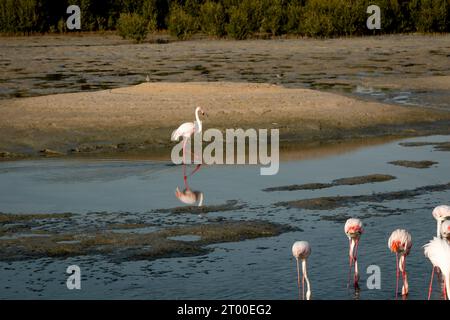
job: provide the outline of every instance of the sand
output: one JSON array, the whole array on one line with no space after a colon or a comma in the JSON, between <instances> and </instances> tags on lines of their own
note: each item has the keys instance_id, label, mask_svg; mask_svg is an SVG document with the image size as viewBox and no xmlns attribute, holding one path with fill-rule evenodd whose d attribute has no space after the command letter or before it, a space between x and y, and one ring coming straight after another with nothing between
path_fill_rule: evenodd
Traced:
<instances>
[{"instance_id":1,"label":"sand","mask_svg":"<svg viewBox=\"0 0 450 320\"><path fill-rule=\"evenodd\" d=\"M72 93L26 98L6 99L0 101L0 151L34 154L43 149L65 153L72 151L108 153L136 151L136 152L171 148L170 133L182 123L194 120L194 108L201 105L208 115L204 119L204 129L217 128L222 130L226 128L279 128L282 143L295 143L345 139L363 136L404 135L417 135L423 132L448 130L449 112L413 107L405 107L364 101L331 93L307 89L291 88L268 84L217 82L193 82L189 83L143 83L135 86L94 92Z\"/></svg>"}]
</instances>

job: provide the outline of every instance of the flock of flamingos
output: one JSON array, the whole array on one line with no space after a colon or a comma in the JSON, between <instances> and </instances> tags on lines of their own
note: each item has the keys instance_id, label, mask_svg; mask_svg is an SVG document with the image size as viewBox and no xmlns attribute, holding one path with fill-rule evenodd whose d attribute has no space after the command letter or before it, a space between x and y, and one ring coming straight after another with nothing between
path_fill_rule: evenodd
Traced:
<instances>
[{"instance_id":1,"label":"flock of flamingos","mask_svg":"<svg viewBox=\"0 0 450 320\"><path fill-rule=\"evenodd\" d=\"M450 207L446 205L439 205L432 212L433 217L437 220L437 235L428 243L424 245L424 253L433 265L428 294L428 301L431 296L434 273L436 272L440 282L442 279L442 287L444 299L450 300ZM406 296L409 290L406 269L406 259L412 246L412 238L410 233L403 229L398 229L393 231L388 241L388 246L391 251L396 254L396 299L398 295L399 275L401 271L403 281L402 292L402 296ZM292 251L297 263L297 281L299 292L299 298L311 300L311 287L307 272L307 260L311 253L311 245L306 241L296 241L292 247ZM193 134L202 132L202 122L199 117L199 113L205 114L201 107L195 108L195 121L183 123L171 134L171 141L178 141L180 137L183 139L183 152L184 178L186 189L182 193L177 187L177 198L188 196L192 194L192 204L197 200L196 194L190 191L186 179L185 159L186 144ZM353 280L355 289L358 289L359 276L357 259L357 255L360 238L363 233L363 225L361 220L356 218L351 218L346 221L344 231L349 240L349 280L354 267ZM302 266L302 276L300 282L300 261ZM198 170L199 166L197 166L193 173ZM306 296L305 293L305 280L306 282Z\"/></svg>"},{"instance_id":2,"label":"flock of flamingos","mask_svg":"<svg viewBox=\"0 0 450 320\"><path fill-rule=\"evenodd\" d=\"M433 217L437 220L437 236L424 245L424 254L430 261L433 267L429 286L428 299L430 299L432 290L433 278L435 271L438 275L440 281L442 278L442 287L444 299L450 300L450 207L446 205L439 205L432 212ZM396 254L396 299L398 295L399 272L401 272L403 281L402 291L402 296L406 296L409 290L406 269L406 259L412 246L412 238L410 233L403 229L396 229L392 233L388 241L388 247L392 252ZM296 241L292 247L292 252L297 262L297 271L299 294L299 298L305 299L305 280L307 285L306 297L307 301L311 299L311 288L307 273L306 262L311 253L311 245L306 241ZM350 266L349 279L354 266L354 285L355 289L359 288L358 284L359 278L357 259L357 254L360 238L363 233L363 229L362 220L355 218L351 218L346 221L344 231L349 240L349 262ZM301 260L302 267L301 294L300 291L300 269L299 264Z\"/></svg>"}]
</instances>

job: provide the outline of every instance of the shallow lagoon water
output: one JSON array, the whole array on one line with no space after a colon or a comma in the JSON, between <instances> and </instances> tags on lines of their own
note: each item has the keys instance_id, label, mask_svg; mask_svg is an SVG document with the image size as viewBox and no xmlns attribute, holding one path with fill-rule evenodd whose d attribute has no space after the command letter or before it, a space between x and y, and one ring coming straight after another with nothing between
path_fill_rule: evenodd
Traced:
<instances>
[{"instance_id":1,"label":"shallow lagoon water","mask_svg":"<svg viewBox=\"0 0 450 320\"><path fill-rule=\"evenodd\" d=\"M393 299L395 295L395 255L389 252L386 240L395 228L407 228L413 236L413 248L407 261L410 289L409 299L426 299L431 264L423 255L422 245L432 238L436 230L436 223L430 213L434 206L448 202L450 191L432 192L412 198L374 203L367 202L331 210L308 210L273 206L277 202L329 196L357 195L413 189L422 186L450 183L450 152L436 151L433 146L405 147L398 144L404 141L450 141L449 136L431 136L396 141L323 157L298 160L292 159L281 163L279 173L274 176L259 176L259 166L205 166L189 180L190 189L204 192L204 205L224 204L227 200L237 200L243 209L220 212L211 212L205 215L161 213L157 210L183 206L174 195L176 187L183 187L182 168L163 161L85 160L49 160L6 162L0 163L0 211L11 213L55 213L70 212L79 214L83 223L96 223L100 220L112 222L129 217L138 217L157 226L146 232L169 226L207 223L207 219L220 218L242 220L260 219L289 225L300 229L274 237L211 245L214 250L207 255L192 257L156 259L152 261L112 262L101 256L90 256L55 259L48 258L10 262L0 262L0 298L49 298L216 299L297 299L295 260L291 254L291 244L297 240L309 240L313 249L308 264L314 299ZM360 247L361 290L356 296L353 289L347 289L348 263L348 241L343 231L343 222L332 219L343 214L364 218L365 230ZM376 173L389 174L398 178L387 182L347 186L338 186L317 190L263 192L264 188L285 185L317 182L328 183L335 179ZM78 264L82 271L82 290L69 291L66 287L66 267L72 264ZM381 268L381 290L369 290L366 285L366 268L373 263ZM431 160L439 163L427 169L404 168L387 163L396 160ZM433 299L440 299L436 284Z\"/></svg>"}]
</instances>

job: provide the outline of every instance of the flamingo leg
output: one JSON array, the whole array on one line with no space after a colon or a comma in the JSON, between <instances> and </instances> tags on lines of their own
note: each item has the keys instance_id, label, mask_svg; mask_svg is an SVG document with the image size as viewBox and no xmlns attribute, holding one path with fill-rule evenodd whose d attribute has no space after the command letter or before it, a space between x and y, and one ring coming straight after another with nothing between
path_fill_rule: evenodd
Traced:
<instances>
[{"instance_id":1,"label":"flamingo leg","mask_svg":"<svg viewBox=\"0 0 450 320\"><path fill-rule=\"evenodd\" d=\"M190 176L191 176L199 170L202 164L198 164L195 169L191 172Z\"/></svg>"},{"instance_id":2,"label":"flamingo leg","mask_svg":"<svg viewBox=\"0 0 450 320\"><path fill-rule=\"evenodd\" d=\"M183 140L183 175L185 183L186 185L186 148L187 140L185 137Z\"/></svg>"},{"instance_id":3,"label":"flamingo leg","mask_svg":"<svg viewBox=\"0 0 450 320\"><path fill-rule=\"evenodd\" d=\"M428 298L428 300L430 300L432 291L433 279L435 270L435 266L433 266L432 271L431 277L429 285Z\"/></svg>"},{"instance_id":4,"label":"flamingo leg","mask_svg":"<svg viewBox=\"0 0 450 320\"><path fill-rule=\"evenodd\" d=\"M398 297L398 291L399 275L399 262L398 253L396 253L396 282L395 299L399 298Z\"/></svg>"},{"instance_id":5,"label":"flamingo leg","mask_svg":"<svg viewBox=\"0 0 450 320\"><path fill-rule=\"evenodd\" d=\"M444 300L447 300L447 291L445 283L445 280L443 280L443 296Z\"/></svg>"},{"instance_id":6,"label":"flamingo leg","mask_svg":"<svg viewBox=\"0 0 450 320\"><path fill-rule=\"evenodd\" d=\"M300 282L300 274L299 263L298 258L296 258L297 272L297 282L298 288L299 300L301 299Z\"/></svg>"},{"instance_id":7,"label":"flamingo leg","mask_svg":"<svg viewBox=\"0 0 450 320\"><path fill-rule=\"evenodd\" d=\"M347 287L348 289L350 285L350 281L352 269L353 258L352 255L352 243L350 238L349 241L349 267L348 278Z\"/></svg>"},{"instance_id":8,"label":"flamingo leg","mask_svg":"<svg viewBox=\"0 0 450 320\"><path fill-rule=\"evenodd\" d=\"M408 293L408 284L407 280L406 265L406 256L403 256L402 267L402 276L403 282L402 295L405 295L405 297Z\"/></svg>"},{"instance_id":9,"label":"flamingo leg","mask_svg":"<svg viewBox=\"0 0 450 320\"><path fill-rule=\"evenodd\" d=\"M185 188L186 190L190 190L188 183L187 178L188 177L184 176L184 182Z\"/></svg>"},{"instance_id":10,"label":"flamingo leg","mask_svg":"<svg viewBox=\"0 0 450 320\"><path fill-rule=\"evenodd\" d=\"M302 299L305 300L305 291L304 287L306 286L304 286L305 280L305 276L303 272L302 274Z\"/></svg>"},{"instance_id":11,"label":"flamingo leg","mask_svg":"<svg viewBox=\"0 0 450 320\"><path fill-rule=\"evenodd\" d=\"M354 275L354 285L355 289L359 289L359 284L358 286L359 278L359 274L357 260L357 256L359 243L359 239L357 239L356 241L355 239L354 257L355 272Z\"/></svg>"}]
</instances>

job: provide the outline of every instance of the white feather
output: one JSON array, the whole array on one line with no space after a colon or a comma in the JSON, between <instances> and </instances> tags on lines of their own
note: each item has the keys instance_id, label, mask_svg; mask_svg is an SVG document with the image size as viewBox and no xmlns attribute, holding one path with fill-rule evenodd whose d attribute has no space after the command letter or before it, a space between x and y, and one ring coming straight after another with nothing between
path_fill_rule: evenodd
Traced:
<instances>
[{"instance_id":1,"label":"white feather","mask_svg":"<svg viewBox=\"0 0 450 320\"><path fill-rule=\"evenodd\" d=\"M388 241L388 246L392 251L392 246L394 241L397 241L401 243L400 251L406 255L408 255L412 245L412 238L410 234L410 233L403 229L395 229L397 230L393 231Z\"/></svg>"},{"instance_id":2,"label":"white feather","mask_svg":"<svg viewBox=\"0 0 450 320\"><path fill-rule=\"evenodd\" d=\"M440 238L434 237L428 244L424 245L424 253L426 257L430 260L433 265L437 267L441 270L445 277L450 277L450 246L448 242Z\"/></svg>"},{"instance_id":3,"label":"white feather","mask_svg":"<svg viewBox=\"0 0 450 320\"><path fill-rule=\"evenodd\" d=\"M440 205L436 207L435 207L432 212L433 217L437 220L442 219L449 218L450 216L450 207L446 205Z\"/></svg>"},{"instance_id":4,"label":"white feather","mask_svg":"<svg viewBox=\"0 0 450 320\"><path fill-rule=\"evenodd\" d=\"M177 140L181 137L186 137L186 138L190 137L195 130L195 124L192 122L187 122L182 124L175 130L174 130L171 136L171 140L174 141L179 141Z\"/></svg>"}]
</instances>

